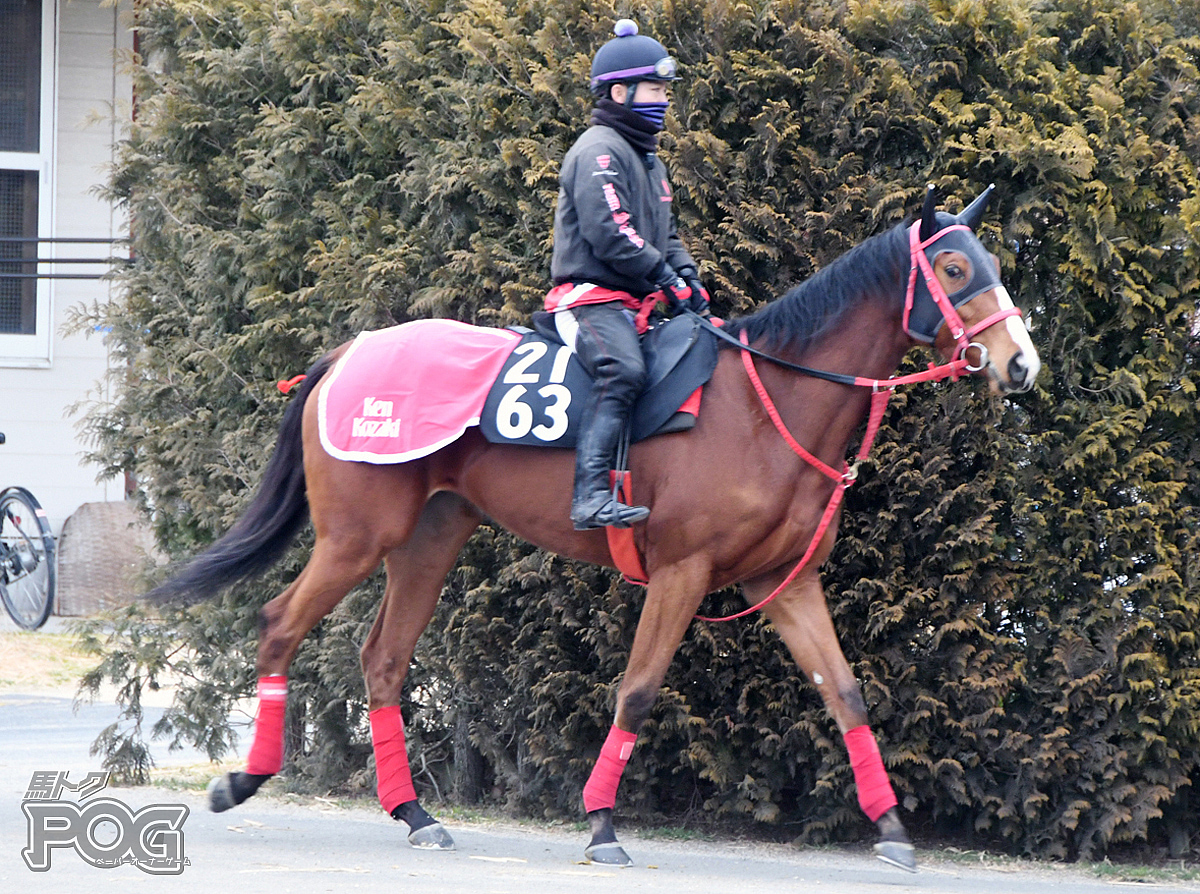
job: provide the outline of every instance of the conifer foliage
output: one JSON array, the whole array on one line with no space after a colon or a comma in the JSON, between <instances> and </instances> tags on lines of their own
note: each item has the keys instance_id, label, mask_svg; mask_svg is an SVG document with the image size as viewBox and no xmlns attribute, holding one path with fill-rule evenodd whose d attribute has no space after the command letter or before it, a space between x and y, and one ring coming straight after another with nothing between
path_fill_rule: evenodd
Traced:
<instances>
[{"instance_id":1,"label":"conifer foliage","mask_svg":"<svg viewBox=\"0 0 1200 894\"><path fill-rule=\"evenodd\" d=\"M844 647L861 681L892 779L917 828L1041 856L1094 857L1139 840L1185 852L1200 832L1188 792L1200 779L1200 555L1196 312L1200 286L1200 15L1195 0L1125 2L656 0L642 4L533 0L149 0L138 5L137 111L109 185L132 219L136 261L122 276L121 298L82 317L111 329L117 396L87 417L104 468L137 475L164 549L186 557L228 527L254 489L286 400L273 386L358 331L434 315L499 326L524 321L546 291L558 162L587 121L589 60L618 17L631 15L677 54L683 69L661 146L673 173L680 227L723 316L747 312L915 209L929 181L954 205L994 181L998 195L982 231L1047 363L1034 394L998 401L973 382L909 388L894 399L871 464L851 492L825 583ZM420 649L405 708L423 797L489 798L520 810L571 816L607 725L642 595L607 572L562 561L485 527L467 548ZM840 735L763 620L692 626L623 780L618 810L646 817L751 819L822 841L863 832ZM157 731L225 749L224 711L251 687L254 614L303 563L302 547L274 574L187 615L122 620L95 675L124 683L133 722L140 692L170 667L194 679ZM293 669L289 771L297 783L352 788L372 785L357 653L380 592L376 580L354 592L307 640ZM112 760L145 769L135 728L108 730L103 744ZM712 596L707 610L740 605L733 592Z\"/></svg>"}]
</instances>

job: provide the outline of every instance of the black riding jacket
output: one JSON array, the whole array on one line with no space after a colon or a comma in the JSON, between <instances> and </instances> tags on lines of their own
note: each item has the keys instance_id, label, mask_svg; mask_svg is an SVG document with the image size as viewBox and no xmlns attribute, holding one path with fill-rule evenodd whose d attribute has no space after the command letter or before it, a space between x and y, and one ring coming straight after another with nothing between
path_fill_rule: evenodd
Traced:
<instances>
[{"instance_id":1,"label":"black riding jacket","mask_svg":"<svg viewBox=\"0 0 1200 894\"><path fill-rule=\"evenodd\" d=\"M643 155L613 128L595 123L582 134L565 156L561 169L551 273L555 284L587 282L628 293L639 299L656 290L666 264L681 272L696 265L679 238L671 206L672 196L665 165L656 155Z\"/></svg>"}]
</instances>

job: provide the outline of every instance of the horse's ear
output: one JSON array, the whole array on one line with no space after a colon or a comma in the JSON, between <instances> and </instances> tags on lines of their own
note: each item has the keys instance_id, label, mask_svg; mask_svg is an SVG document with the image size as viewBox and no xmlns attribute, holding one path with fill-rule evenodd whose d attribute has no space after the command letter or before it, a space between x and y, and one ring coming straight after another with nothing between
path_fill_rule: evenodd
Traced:
<instances>
[{"instance_id":1,"label":"horse's ear","mask_svg":"<svg viewBox=\"0 0 1200 894\"><path fill-rule=\"evenodd\" d=\"M973 202L958 215L958 222L967 226L972 230L976 230L982 220L992 193L996 187L991 183Z\"/></svg>"},{"instance_id":2,"label":"horse's ear","mask_svg":"<svg viewBox=\"0 0 1200 894\"><path fill-rule=\"evenodd\" d=\"M921 241L926 241L934 236L938 230L936 214L937 201L936 188L933 184L928 184L922 211L921 224L919 233Z\"/></svg>"}]
</instances>

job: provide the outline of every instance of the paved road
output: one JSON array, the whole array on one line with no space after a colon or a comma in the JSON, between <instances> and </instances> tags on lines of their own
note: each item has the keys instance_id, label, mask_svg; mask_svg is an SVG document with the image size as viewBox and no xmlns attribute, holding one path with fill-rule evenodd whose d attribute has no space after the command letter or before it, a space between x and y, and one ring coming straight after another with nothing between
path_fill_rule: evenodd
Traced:
<instances>
[{"instance_id":1,"label":"paved road","mask_svg":"<svg viewBox=\"0 0 1200 894\"><path fill-rule=\"evenodd\" d=\"M412 850L403 840L402 827L371 807L347 809L310 800L298 805L279 798L257 798L226 814L209 814L202 795L157 788L109 789L104 793L128 804L135 812L150 804L186 804L191 811L183 826L188 865L180 876L154 877L128 865L98 870L69 849L54 850L49 872L32 872L21 859L30 827L20 805L35 770L67 770L73 782L99 766L87 749L95 734L116 716L112 706L93 705L72 714L69 698L0 694L0 891L30 894L118 890L232 894L332 891L382 891L386 887L443 894L536 894L543 892L663 892L693 894L749 890L851 894L930 892L949 894L1111 894L1118 887L1067 869L1011 869L926 861L917 876L888 868L863 851L803 851L784 846L662 842L625 835L625 844L638 866L617 870L580 864L583 836L578 832L491 825L454 825L457 853L431 853ZM163 763L196 763L196 754L168 755L155 755ZM1200 891L1200 886L1156 886L1163 890Z\"/></svg>"}]
</instances>

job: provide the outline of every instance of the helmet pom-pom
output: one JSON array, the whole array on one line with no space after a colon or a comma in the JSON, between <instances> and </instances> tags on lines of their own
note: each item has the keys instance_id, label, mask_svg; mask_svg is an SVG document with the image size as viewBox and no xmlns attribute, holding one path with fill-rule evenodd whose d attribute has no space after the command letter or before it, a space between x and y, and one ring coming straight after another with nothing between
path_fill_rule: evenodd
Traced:
<instances>
[{"instance_id":1,"label":"helmet pom-pom","mask_svg":"<svg viewBox=\"0 0 1200 894\"><path fill-rule=\"evenodd\" d=\"M632 19L620 19L615 23L614 32L617 37L625 37L637 35L639 30L638 25Z\"/></svg>"}]
</instances>

